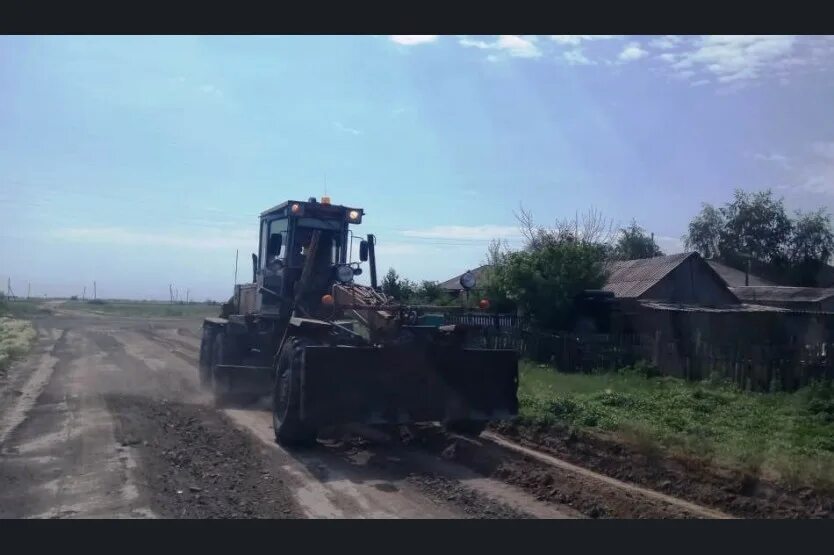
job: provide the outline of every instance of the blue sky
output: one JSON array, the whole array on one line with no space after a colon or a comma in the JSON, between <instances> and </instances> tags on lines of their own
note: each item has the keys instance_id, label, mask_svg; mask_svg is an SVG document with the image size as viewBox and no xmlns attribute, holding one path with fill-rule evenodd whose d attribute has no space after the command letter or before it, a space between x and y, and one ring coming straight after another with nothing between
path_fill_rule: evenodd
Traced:
<instances>
[{"instance_id":1,"label":"blue sky","mask_svg":"<svg viewBox=\"0 0 834 555\"><path fill-rule=\"evenodd\" d=\"M169 282L199 299L229 297L233 281L235 248L241 250L239 278L250 276L249 254L257 247L257 213L287 199L329 193L335 203L364 207L367 214L359 232L378 234L380 271L392 266L409 278L442 280L480 263L491 237L519 244L513 212L522 203L543 224L595 207L616 223L636 220L655 235L666 252L680 251L679 238L702 202L723 203L735 188L773 188L792 210L834 205L834 38L794 36L503 36L209 37L0 37L0 279L10 277L17 294L31 281L33 294L70 295L97 281L100 297L167 298Z\"/></svg>"}]
</instances>

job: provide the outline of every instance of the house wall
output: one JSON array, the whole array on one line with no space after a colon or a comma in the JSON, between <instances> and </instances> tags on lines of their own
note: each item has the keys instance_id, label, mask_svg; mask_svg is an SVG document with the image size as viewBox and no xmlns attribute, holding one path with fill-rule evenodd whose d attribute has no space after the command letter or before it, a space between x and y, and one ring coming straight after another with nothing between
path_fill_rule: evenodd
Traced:
<instances>
[{"instance_id":1,"label":"house wall","mask_svg":"<svg viewBox=\"0 0 834 555\"><path fill-rule=\"evenodd\" d=\"M739 302L722 280L700 257L694 256L687 259L640 297L642 299L649 299L675 303L696 304L707 306L720 306L736 304Z\"/></svg>"}]
</instances>

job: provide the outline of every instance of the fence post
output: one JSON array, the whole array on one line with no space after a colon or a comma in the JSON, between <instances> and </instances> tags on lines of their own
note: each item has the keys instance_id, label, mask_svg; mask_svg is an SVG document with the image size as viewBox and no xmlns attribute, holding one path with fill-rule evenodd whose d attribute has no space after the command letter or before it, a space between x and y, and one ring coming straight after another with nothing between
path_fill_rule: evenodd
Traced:
<instances>
[{"instance_id":1,"label":"fence post","mask_svg":"<svg viewBox=\"0 0 834 555\"><path fill-rule=\"evenodd\" d=\"M653 352L653 363L656 367L660 368L660 360L661 340L662 334L660 329L655 331L654 339Z\"/></svg>"}]
</instances>

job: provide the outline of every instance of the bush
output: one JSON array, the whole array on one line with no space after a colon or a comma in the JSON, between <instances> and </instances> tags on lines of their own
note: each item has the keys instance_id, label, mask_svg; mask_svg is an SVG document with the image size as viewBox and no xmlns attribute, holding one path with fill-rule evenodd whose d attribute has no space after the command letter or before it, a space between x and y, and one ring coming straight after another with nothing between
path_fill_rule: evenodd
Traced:
<instances>
[{"instance_id":1,"label":"bush","mask_svg":"<svg viewBox=\"0 0 834 555\"><path fill-rule=\"evenodd\" d=\"M506 299L513 301L532 321L536 326L545 329L566 329L570 327L575 297L587 289L598 289L605 283L604 256L602 250L596 245L579 241L554 239L543 243L535 249L506 253L497 266L492 268L488 284L489 298Z\"/></svg>"}]
</instances>

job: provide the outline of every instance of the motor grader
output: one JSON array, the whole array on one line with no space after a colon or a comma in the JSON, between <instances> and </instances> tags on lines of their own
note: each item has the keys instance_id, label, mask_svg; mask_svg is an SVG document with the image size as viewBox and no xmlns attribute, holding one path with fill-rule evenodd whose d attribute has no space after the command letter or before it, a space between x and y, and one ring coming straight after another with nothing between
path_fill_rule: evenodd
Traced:
<instances>
[{"instance_id":1,"label":"motor grader","mask_svg":"<svg viewBox=\"0 0 834 555\"><path fill-rule=\"evenodd\" d=\"M509 418L517 414L518 357L514 350L466 348L467 327L425 318L425 307L404 305L382 293L377 283L375 237L370 234L363 238L354 235L351 227L362 223L363 209L330 204L330 198L287 201L260 214L259 252L252 255L252 283L235 285L233 297L222 306L220 317L204 319L199 362L199 378L220 406L271 395L275 440L281 444L311 444L321 429L347 424L396 425L436 421L457 432L478 434L489 420ZM360 285L354 281L367 261L371 286ZM467 272L460 281L467 291L475 285L473 276ZM353 239L359 240L358 261L352 261Z\"/></svg>"}]
</instances>

